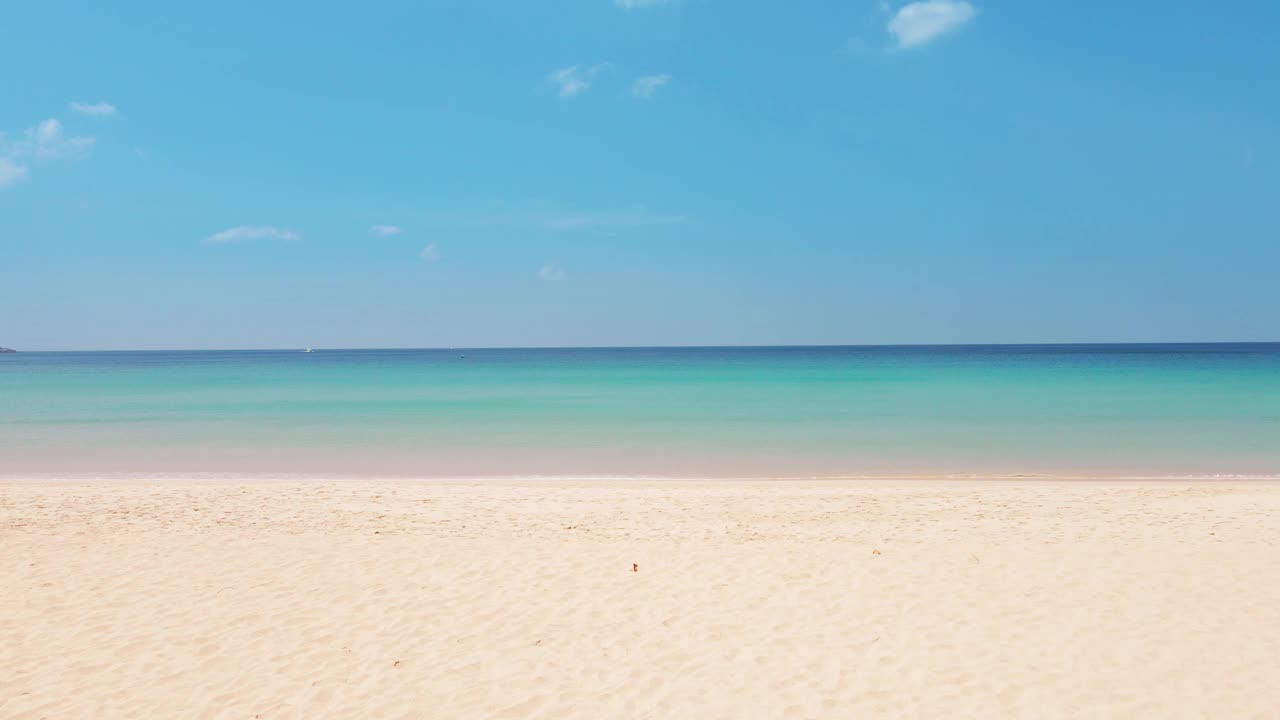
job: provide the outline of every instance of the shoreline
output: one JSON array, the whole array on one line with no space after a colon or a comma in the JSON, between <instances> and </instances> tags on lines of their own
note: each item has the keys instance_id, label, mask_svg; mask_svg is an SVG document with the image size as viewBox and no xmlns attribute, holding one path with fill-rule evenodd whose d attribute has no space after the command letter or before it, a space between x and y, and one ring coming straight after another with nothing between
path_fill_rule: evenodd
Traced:
<instances>
[{"instance_id":1,"label":"shoreline","mask_svg":"<svg viewBox=\"0 0 1280 720\"><path fill-rule=\"evenodd\" d=\"M558 473L534 474L409 474L383 473L355 474L349 473L202 471L0 472L0 483L18 483L33 481L68 483L102 481L171 482L175 481L262 482L343 482L462 483L646 483L771 483L813 483L976 482L1091 482L1095 483L1174 482L1236 482L1259 483L1280 482L1280 473L1092 474L1070 473L902 473L898 474L882 473L829 475L773 475L623 474L609 473L587 474Z\"/></svg>"}]
</instances>

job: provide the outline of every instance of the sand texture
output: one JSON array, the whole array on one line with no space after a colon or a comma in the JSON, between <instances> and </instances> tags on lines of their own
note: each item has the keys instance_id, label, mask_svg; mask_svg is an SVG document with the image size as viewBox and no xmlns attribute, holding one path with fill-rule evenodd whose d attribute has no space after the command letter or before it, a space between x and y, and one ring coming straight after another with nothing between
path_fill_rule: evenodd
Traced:
<instances>
[{"instance_id":1,"label":"sand texture","mask_svg":"<svg viewBox=\"0 0 1280 720\"><path fill-rule=\"evenodd\" d=\"M891 482L207 480L168 479L92 481L7 480L0 483L0 715L4 718L1228 718L1280 718L1280 484L1235 482L895 481Z\"/></svg>"}]
</instances>

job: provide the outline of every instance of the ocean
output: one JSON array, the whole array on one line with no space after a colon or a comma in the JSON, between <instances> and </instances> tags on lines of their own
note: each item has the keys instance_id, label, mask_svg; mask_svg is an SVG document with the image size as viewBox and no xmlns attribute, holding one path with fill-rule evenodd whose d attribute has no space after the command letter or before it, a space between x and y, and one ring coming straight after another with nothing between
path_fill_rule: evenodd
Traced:
<instances>
[{"instance_id":1,"label":"ocean","mask_svg":"<svg viewBox=\"0 0 1280 720\"><path fill-rule=\"evenodd\" d=\"M1280 476L1280 343L1242 344L748 347L577 349L452 349L269 351L26 352L0 355L0 474L222 473L411 476L477 476L830 477L1030 475L1101 477Z\"/></svg>"}]
</instances>

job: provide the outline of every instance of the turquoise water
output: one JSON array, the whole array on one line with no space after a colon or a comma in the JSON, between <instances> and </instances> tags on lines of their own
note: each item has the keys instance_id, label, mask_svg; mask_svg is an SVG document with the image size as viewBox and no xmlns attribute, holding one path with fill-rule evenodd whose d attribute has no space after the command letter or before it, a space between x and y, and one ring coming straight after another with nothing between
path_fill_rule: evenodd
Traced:
<instances>
[{"instance_id":1,"label":"turquoise water","mask_svg":"<svg viewBox=\"0 0 1280 720\"><path fill-rule=\"evenodd\" d=\"M36 353L0 354L0 473L161 471L443 475L569 474L803 476L1018 474L1144 475L1221 474L1280 474L1280 344L1139 345L419 350Z\"/></svg>"}]
</instances>

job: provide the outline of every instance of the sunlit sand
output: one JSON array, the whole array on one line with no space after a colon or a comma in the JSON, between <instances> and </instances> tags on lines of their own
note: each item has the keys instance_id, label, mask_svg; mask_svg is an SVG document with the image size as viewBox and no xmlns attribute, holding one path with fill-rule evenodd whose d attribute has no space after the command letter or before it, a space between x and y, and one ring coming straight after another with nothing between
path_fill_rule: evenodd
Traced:
<instances>
[{"instance_id":1,"label":"sunlit sand","mask_svg":"<svg viewBox=\"0 0 1280 720\"><path fill-rule=\"evenodd\" d=\"M0 717L474 718L1079 717L1270 717L1280 692L1280 484L1231 482L1102 483L1098 482L386 481L183 481L9 482L0 483Z\"/></svg>"}]
</instances>

